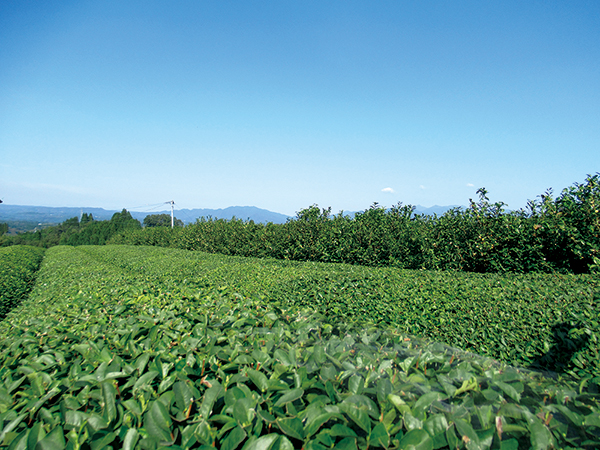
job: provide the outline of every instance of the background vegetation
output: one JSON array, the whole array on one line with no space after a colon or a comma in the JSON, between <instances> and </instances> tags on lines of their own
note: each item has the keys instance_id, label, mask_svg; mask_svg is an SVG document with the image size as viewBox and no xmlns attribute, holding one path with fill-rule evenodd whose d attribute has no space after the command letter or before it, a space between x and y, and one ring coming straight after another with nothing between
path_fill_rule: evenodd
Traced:
<instances>
[{"instance_id":1,"label":"background vegetation","mask_svg":"<svg viewBox=\"0 0 600 450\"><path fill-rule=\"evenodd\" d=\"M549 191L537 201L530 201L526 210L506 211L503 203L490 203L485 188L478 191L479 198L466 209L453 209L440 216L415 215L412 207L399 204L388 210L376 204L369 209L352 217L344 214L332 215L330 209L321 209L315 205L299 212L296 218L284 224L261 224L234 219L228 221L203 218L181 229L129 229L110 238L111 243L163 246L240 256L269 257L292 260L344 263L372 266L387 266L410 269L454 270L485 273L500 272L542 272L587 273L598 270L600 263L600 180L597 174L564 190L555 199Z\"/></svg>"},{"instance_id":2,"label":"background vegetation","mask_svg":"<svg viewBox=\"0 0 600 450\"><path fill-rule=\"evenodd\" d=\"M109 221L95 221L91 214L83 213L81 219L75 217L67 220L56 226L46 227L40 230L22 233L12 236L0 236L0 246L21 245L29 245L47 248L57 245L104 245L110 237L118 233L128 230L141 229L141 223L132 217L128 211L124 210L120 213L115 213Z\"/></svg>"},{"instance_id":3,"label":"background vegetation","mask_svg":"<svg viewBox=\"0 0 600 450\"><path fill-rule=\"evenodd\" d=\"M550 190L535 201L530 201L525 210L507 211L503 202L490 203L486 189L478 190L479 198L466 209L454 208L440 216L416 215L413 207L400 204L388 209L375 204L365 211L352 216L341 213L333 216L330 209L322 209L315 205L303 210L284 224L256 223L252 221L199 218L196 223L183 227L181 221L176 221L177 228L170 230L170 218L167 214L147 216L144 227L125 210L114 215L110 221L96 221L85 213L80 221L76 218L70 219L58 226L19 235L0 237L0 245L26 244L47 247L60 244L77 245L99 245L107 243L163 246L240 256L267 257L288 260L330 262L382 267L386 266L409 269L454 270L480 273L515 272L533 272L588 273L600 270L600 180L597 174L562 191L555 199Z\"/></svg>"}]
</instances>

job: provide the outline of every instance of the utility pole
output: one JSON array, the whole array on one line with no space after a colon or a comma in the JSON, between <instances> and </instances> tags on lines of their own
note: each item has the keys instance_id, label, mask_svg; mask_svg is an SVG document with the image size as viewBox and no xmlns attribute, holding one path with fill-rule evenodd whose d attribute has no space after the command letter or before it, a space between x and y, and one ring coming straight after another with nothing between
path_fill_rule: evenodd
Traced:
<instances>
[{"instance_id":1,"label":"utility pole","mask_svg":"<svg viewBox=\"0 0 600 450\"><path fill-rule=\"evenodd\" d=\"M171 228L174 228L174 202L172 199L170 202L166 202L171 204Z\"/></svg>"}]
</instances>

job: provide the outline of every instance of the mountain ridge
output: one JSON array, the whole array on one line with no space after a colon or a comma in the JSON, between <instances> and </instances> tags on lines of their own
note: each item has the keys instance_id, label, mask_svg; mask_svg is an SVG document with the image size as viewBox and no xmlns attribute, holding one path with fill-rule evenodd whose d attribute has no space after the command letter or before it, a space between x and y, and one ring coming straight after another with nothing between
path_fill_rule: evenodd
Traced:
<instances>
[{"instance_id":1,"label":"mountain ridge","mask_svg":"<svg viewBox=\"0 0 600 450\"><path fill-rule=\"evenodd\" d=\"M4 203L0 208L0 221L23 221L43 223L59 223L74 217L79 217L84 213L92 214L95 220L110 220L113 214L121 211L115 210L108 210L97 207L56 207L21 205L8 205ZM285 223L290 216L251 206L231 206L226 208L212 209L207 208L185 209L175 209L175 216L185 223L193 223L198 217L212 217L218 219L230 219L234 217L244 220L252 220L259 222ZM134 218L142 221L147 215L158 214L171 214L170 209L158 211L129 211Z\"/></svg>"},{"instance_id":2,"label":"mountain ridge","mask_svg":"<svg viewBox=\"0 0 600 450\"><path fill-rule=\"evenodd\" d=\"M0 207L0 222L7 221L15 221L34 222L46 224L60 223L74 217L79 217L84 213L92 214L95 220L110 220L113 214L121 211L115 210L108 210L97 207L57 207L22 205L8 205L4 202ZM229 220L235 218L243 220L251 220L258 223L283 223L294 217L253 206L230 206L230 207L214 209L207 208L179 209L175 210L175 216L186 224L195 222L200 217ZM429 207L415 205L415 214L440 215L452 208L461 207L457 205L444 206L436 205ZM170 210L163 210L159 211L129 211L134 218L142 221L147 215L158 214L170 214ZM357 212L345 212L344 214L353 215Z\"/></svg>"}]
</instances>

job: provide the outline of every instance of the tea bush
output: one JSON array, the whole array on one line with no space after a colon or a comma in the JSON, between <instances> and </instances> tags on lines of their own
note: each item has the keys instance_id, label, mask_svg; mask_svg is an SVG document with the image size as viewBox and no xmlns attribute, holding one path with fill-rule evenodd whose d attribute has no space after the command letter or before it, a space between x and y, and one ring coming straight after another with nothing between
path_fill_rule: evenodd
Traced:
<instances>
[{"instance_id":1,"label":"tea bush","mask_svg":"<svg viewBox=\"0 0 600 450\"><path fill-rule=\"evenodd\" d=\"M327 272L332 281L342 282L347 272L376 270L359 267L253 260L147 247L60 247L48 249L34 292L0 324L0 445L12 448L132 448L269 449L341 449L536 448L597 448L600 444L600 400L596 391L553 379L401 333L392 326L374 326L382 314L357 303L352 314L343 313L354 301L339 305L334 315L321 314L322 306L303 308L300 298L290 298L290 286L302 284L310 272ZM220 282L243 283L255 294L252 298L237 294ZM518 288L534 297L543 286L527 282ZM259 292L288 292L288 298L260 297ZM348 293L356 282L351 279L337 289ZM476 278L468 290L482 288ZM287 273L283 288L279 278ZM565 285L578 279L566 277ZM434 294L444 292L442 283Z\"/></svg>"},{"instance_id":2,"label":"tea bush","mask_svg":"<svg viewBox=\"0 0 600 450\"><path fill-rule=\"evenodd\" d=\"M40 248L25 246L11 246L13 247L0 248L0 319L4 318L11 309L25 298L32 288L35 280L35 276L44 256L44 250Z\"/></svg>"},{"instance_id":3,"label":"tea bush","mask_svg":"<svg viewBox=\"0 0 600 450\"><path fill-rule=\"evenodd\" d=\"M226 286L246 297L264 296L287 304L311 308L339 323L369 321L382 326L392 326L398 331L431 339L491 357L511 364L556 372L584 382L600 375L599 342L600 279L590 275L530 274L471 274L458 272L410 271L396 269L244 258L147 247L108 246L104 247L79 247L80 251L99 261L129 272L144 280L177 280L187 286L201 289Z\"/></svg>"}]
</instances>

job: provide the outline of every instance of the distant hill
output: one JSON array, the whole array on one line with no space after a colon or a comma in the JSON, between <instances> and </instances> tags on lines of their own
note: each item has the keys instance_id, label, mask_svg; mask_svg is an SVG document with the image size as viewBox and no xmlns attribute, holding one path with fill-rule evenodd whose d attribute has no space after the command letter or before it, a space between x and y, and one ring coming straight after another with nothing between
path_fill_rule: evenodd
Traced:
<instances>
[{"instance_id":1,"label":"distant hill","mask_svg":"<svg viewBox=\"0 0 600 450\"><path fill-rule=\"evenodd\" d=\"M14 221L42 223L60 223L74 217L80 217L82 213L91 213L96 220L109 220L113 214L120 211L89 207L53 207L13 205L1 204L0 209L0 222ZM252 220L258 223L285 223L289 216L251 206L236 206L223 209L183 209L175 210L175 216L185 223L193 223L199 217L211 217L219 219L230 219L234 217L245 220ZM163 211L141 212L130 211L133 217L141 221L149 214L170 214L170 210Z\"/></svg>"},{"instance_id":2,"label":"distant hill","mask_svg":"<svg viewBox=\"0 0 600 450\"><path fill-rule=\"evenodd\" d=\"M93 207L54 207L13 205L1 204L0 209L0 222L25 222L34 223L31 228L38 224L54 224L63 222L68 219L75 217L80 217L82 213L91 213L96 220L110 220L113 214L119 211ZM195 222L199 217L211 217L215 219L224 219L228 220L234 217L244 220L252 220L257 223L284 223L291 217L286 215L252 206L234 206L222 209L175 209L175 216L186 224ZM417 205L414 213L430 215L436 214L441 215L448 210L457 207L456 205L426 207ZM153 214L170 214L170 209L160 211L144 212L130 211L133 217L141 221L148 215ZM352 216L357 212L345 212L345 214Z\"/></svg>"},{"instance_id":3,"label":"distant hill","mask_svg":"<svg viewBox=\"0 0 600 450\"><path fill-rule=\"evenodd\" d=\"M252 206L234 206L222 209L181 209L173 211L176 217L186 223L192 223L201 217L211 217L217 219L225 219L229 220L234 217L238 219L247 220L252 220L257 223L285 223L290 216L278 213ZM156 212L131 212L132 216L143 222L143 218L150 214L170 214L170 210L165 210Z\"/></svg>"}]
</instances>

